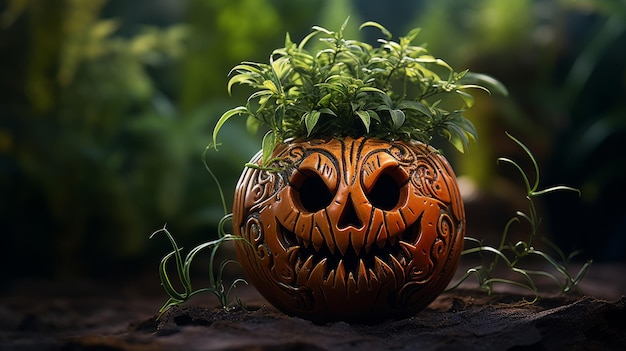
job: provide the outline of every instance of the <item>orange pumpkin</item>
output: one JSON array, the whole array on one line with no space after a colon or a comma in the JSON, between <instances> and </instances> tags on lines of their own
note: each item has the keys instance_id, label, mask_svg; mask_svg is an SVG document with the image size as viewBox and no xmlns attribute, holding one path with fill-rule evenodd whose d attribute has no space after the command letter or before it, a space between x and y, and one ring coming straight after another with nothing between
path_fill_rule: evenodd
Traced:
<instances>
[{"instance_id":1,"label":"orange pumpkin","mask_svg":"<svg viewBox=\"0 0 626 351\"><path fill-rule=\"evenodd\" d=\"M238 257L249 279L269 302L285 313L317 321L340 320L372 321L413 315L428 305L444 290L455 272L462 249L465 226L464 209L454 174L446 160L435 149L418 142L390 142L365 138L353 139L348 137L343 139L297 141L280 145L271 156L282 160L277 171L246 167L236 187L233 209L233 229L235 234L248 240L239 242L236 247ZM253 163L260 164L260 154L251 159Z\"/></svg>"}]
</instances>

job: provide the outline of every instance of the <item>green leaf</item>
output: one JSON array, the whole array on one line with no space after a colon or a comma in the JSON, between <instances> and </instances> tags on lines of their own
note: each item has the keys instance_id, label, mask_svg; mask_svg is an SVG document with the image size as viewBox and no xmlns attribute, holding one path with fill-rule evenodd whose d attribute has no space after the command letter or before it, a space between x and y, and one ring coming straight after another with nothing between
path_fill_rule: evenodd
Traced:
<instances>
[{"instance_id":1,"label":"green leaf","mask_svg":"<svg viewBox=\"0 0 626 351\"><path fill-rule=\"evenodd\" d=\"M252 94L248 97L248 100L252 100L257 98L264 97L264 96L269 98L270 97L275 96L275 93L269 90L260 90Z\"/></svg>"},{"instance_id":2,"label":"green leaf","mask_svg":"<svg viewBox=\"0 0 626 351\"><path fill-rule=\"evenodd\" d=\"M331 115L337 117L336 113L332 110L328 108L321 108L323 109L318 110L322 113Z\"/></svg>"},{"instance_id":3,"label":"green leaf","mask_svg":"<svg viewBox=\"0 0 626 351\"><path fill-rule=\"evenodd\" d=\"M358 30L361 30L366 27L373 27L379 29L384 36L388 38L386 39L390 39L393 37L392 33L379 23L372 21L367 21L367 22L362 23Z\"/></svg>"},{"instance_id":4,"label":"green leaf","mask_svg":"<svg viewBox=\"0 0 626 351\"><path fill-rule=\"evenodd\" d=\"M471 108L473 105L475 101L473 96L470 94L459 90L454 91L462 98L466 107Z\"/></svg>"},{"instance_id":5,"label":"green leaf","mask_svg":"<svg viewBox=\"0 0 626 351\"><path fill-rule=\"evenodd\" d=\"M403 37L403 38L407 40L409 44L411 42L417 37L421 30L421 28L415 28L411 30Z\"/></svg>"},{"instance_id":6,"label":"green leaf","mask_svg":"<svg viewBox=\"0 0 626 351\"><path fill-rule=\"evenodd\" d=\"M313 111L305 113L304 118L305 124L307 131L307 136L311 136L310 135L317 123L321 114L320 111L314 110Z\"/></svg>"},{"instance_id":7,"label":"green leaf","mask_svg":"<svg viewBox=\"0 0 626 351\"><path fill-rule=\"evenodd\" d=\"M363 86L365 87L360 87L358 91L361 92L373 92L383 94L385 94L385 92L380 89L373 87Z\"/></svg>"},{"instance_id":8,"label":"green leaf","mask_svg":"<svg viewBox=\"0 0 626 351\"><path fill-rule=\"evenodd\" d=\"M430 108L423 103L418 101L404 100L397 105L397 108L402 110L409 109L413 110L418 111L432 119L433 118L433 114Z\"/></svg>"},{"instance_id":9,"label":"green leaf","mask_svg":"<svg viewBox=\"0 0 626 351\"><path fill-rule=\"evenodd\" d=\"M284 47L287 48L291 47L293 44L292 40L291 40L289 32L286 32L285 35L285 40Z\"/></svg>"},{"instance_id":10,"label":"green leaf","mask_svg":"<svg viewBox=\"0 0 626 351\"><path fill-rule=\"evenodd\" d=\"M345 96L347 95L345 89L341 86L335 83L320 83L316 85L316 86L320 88L323 88L334 91L340 94Z\"/></svg>"},{"instance_id":11,"label":"green leaf","mask_svg":"<svg viewBox=\"0 0 626 351\"><path fill-rule=\"evenodd\" d=\"M164 256L160 263L159 268L159 276L163 287L166 292L172 299L179 300L185 300L185 294L177 292L173 286L171 282L167 273L167 263L170 257L176 254L176 251L173 251L168 254Z\"/></svg>"},{"instance_id":12,"label":"green leaf","mask_svg":"<svg viewBox=\"0 0 626 351\"><path fill-rule=\"evenodd\" d=\"M392 109L387 105L380 105L376 107L376 110L379 111L389 111Z\"/></svg>"},{"instance_id":13,"label":"green leaf","mask_svg":"<svg viewBox=\"0 0 626 351\"><path fill-rule=\"evenodd\" d=\"M489 94L491 94L491 91L485 87L480 85L472 84L466 84L462 85L457 85L455 86L459 89L477 89L482 90Z\"/></svg>"},{"instance_id":14,"label":"green leaf","mask_svg":"<svg viewBox=\"0 0 626 351\"><path fill-rule=\"evenodd\" d=\"M582 192L578 189L572 187L566 186L561 186L554 186L538 191L533 191L530 196L537 196L557 191L569 191L576 192L580 197Z\"/></svg>"},{"instance_id":15,"label":"green leaf","mask_svg":"<svg viewBox=\"0 0 626 351\"><path fill-rule=\"evenodd\" d=\"M424 54L426 55L422 55L416 58L415 61L421 63L436 63L437 61L437 60L434 56Z\"/></svg>"},{"instance_id":16,"label":"green leaf","mask_svg":"<svg viewBox=\"0 0 626 351\"><path fill-rule=\"evenodd\" d=\"M472 137L473 141L477 141L478 139L478 133L474 125L470 120L460 115L457 123L463 128L468 135Z\"/></svg>"},{"instance_id":17,"label":"green leaf","mask_svg":"<svg viewBox=\"0 0 626 351\"><path fill-rule=\"evenodd\" d=\"M275 133L272 131L268 131L264 136L262 142L262 161L264 166L269 166L265 163L269 160L274 149L277 144L276 137Z\"/></svg>"},{"instance_id":18,"label":"green leaf","mask_svg":"<svg viewBox=\"0 0 626 351\"><path fill-rule=\"evenodd\" d=\"M404 124L406 117L403 111L398 109L389 110L393 124L393 129L398 129Z\"/></svg>"},{"instance_id":19,"label":"green leaf","mask_svg":"<svg viewBox=\"0 0 626 351\"><path fill-rule=\"evenodd\" d=\"M279 92L277 87L275 83L271 80L265 80L262 85L273 93L277 95Z\"/></svg>"},{"instance_id":20,"label":"green leaf","mask_svg":"<svg viewBox=\"0 0 626 351\"><path fill-rule=\"evenodd\" d=\"M503 157L501 157L497 159L498 164L499 163L501 162L510 164L518 170L523 178L527 193L532 193L532 189L528 177L522 168L516 162L511 159Z\"/></svg>"},{"instance_id":21,"label":"green leaf","mask_svg":"<svg viewBox=\"0 0 626 351\"><path fill-rule=\"evenodd\" d=\"M480 73L471 72L467 72L457 83L464 84L474 84L485 88L493 94L497 94L503 96L508 96L508 91L506 87L500 82L494 78L488 75Z\"/></svg>"},{"instance_id":22,"label":"green leaf","mask_svg":"<svg viewBox=\"0 0 626 351\"><path fill-rule=\"evenodd\" d=\"M332 98L332 93L327 93L321 98L319 100L318 104L324 106L324 105L328 105Z\"/></svg>"},{"instance_id":23,"label":"green leaf","mask_svg":"<svg viewBox=\"0 0 626 351\"><path fill-rule=\"evenodd\" d=\"M253 76L249 74L244 73L240 73L232 77L229 81L227 86L227 90L229 95L232 95L232 86L235 84L246 84L254 87L257 83L253 80Z\"/></svg>"},{"instance_id":24,"label":"green leaf","mask_svg":"<svg viewBox=\"0 0 626 351\"><path fill-rule=\"evenodd\" d=\"M380 117L376 111L372 110L366 110L370 117L370 121L372 119L380 123L381 121Z\"/></svg>"},{"instance_id":25,"label":"green leaf","mask_svg":"<svg viewBox=\"0 0 626 351\"><path fill-rule=\"evenodd\" d=\"M358 116L362 122L365 127L367 132L369 132L370 125L371 121L370 115L366 111L358 110L359 111L355 111L355 112Z\"/></svg>"},{"instance_id":26,"label":"green leaf","mask_svg":"<svg viewBox=\"0 0 626 351\"><path fill-rule=\"evenodd\" d=\"M389 50L389 51L399 56L402 51L402 46L398 43L393 41L389 41L382 47L384 47Z\"/></svg>"},{"instance_id":27,"label":"green leaf","mask_svg":"<svg viewBox=\"0 0 626 351\"><path fill-rule=\"evenodd\" d=\"M253 62L248 62L246 61L233 67L230 71L228 75L230 75L234 72L238 72L244 74L252 74L261 75L262 71L264 71L260 68L264 66L265 65L259 63Z\"/></svg>"},{"instance_id":28,"label":"green leaf","mask_svg":"<svg viewBox=\"0 0 626 351\"><path fill-rule=\"evenodd\" d=\"M325 28L318 26L313 26L312 29L317 32L321 32L326 34L328 35L332 35L335 33Z\"/></svg>"},{"instance_id":29,"label":"green leaf","mask_svg":"<svg viewBox=\"0 0 626 351\"><path fill-rule=\"evenodd\" d=\"M239 106L225 112L218 120L214 128L213 133L213 143L216 150L217 150L217 135L219 131L226 121L230 119L233 115L249 114L248 110L244 106Z\"/></svg>"},{"instance_id":30,"label":"green leaf","mask_svg":"<svg viewBox=\"0 0 626 351\"><path fill-rule=\"evenodd\" d=\"M319 34L319 31L314 31L310 33L305 37L302 40L298 45L298 49L303 49L310 39Z\"/></svg>"},{"instance_id":31,"label":"green leaf","mask_svg":"<svg viewBox=\"0 0 626 351\"><path fill-rule=\"evenodd\" d=\"M343 33L345 31L345 27L346 28L350 18L349 15L343 23L340 29L340 33Z\"/></svg>"},{"instance_id":32,"label":"green leaf","mask_svg":"<svg viewBox=\"0 0 626 351\"><path fill-rule=\"evenodd\" d=\"M466 133L460 128L456 125L452 123L447 123L446 127L449 133L448 137L450 142L454 145L457 150L462 153L469 149L469 142L467 138Z\"/></svg>"}]
</instances>

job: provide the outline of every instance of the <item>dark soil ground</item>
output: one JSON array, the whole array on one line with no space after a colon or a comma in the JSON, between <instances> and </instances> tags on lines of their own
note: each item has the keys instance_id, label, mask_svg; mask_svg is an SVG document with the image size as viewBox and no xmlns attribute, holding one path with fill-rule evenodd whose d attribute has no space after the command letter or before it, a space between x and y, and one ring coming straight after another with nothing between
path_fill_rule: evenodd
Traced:
<instances>
[{"instance_id":1,"label":"dark soil ground","mask_svg":"<svg viewBox=\"0 0 626 351\"><path fill-rule=\"evenodd\" d=\"M387 321L374 325L366 325L335 322L322 325L284 315L265 303L253 288L243 289L240 294L251 310L228 312L215 307L217 302L209 296L202 296L170 310L157 319L157 310L165 300L157 277L151 276L125 283L44 281L22 280L3 287L0 293L0 350L32 351L51 350L69 351L82 350L104 351L125 350L145 351L160 350L413 350L599 350L623 350L626 344L626 265L594 265L581 286L588 296L545 297L532 304L524 302L524 297L516 292L501 291L489 297L471 282L450 293L444 293L425 310L408 319Z\"/></svg>"}]
</instances>

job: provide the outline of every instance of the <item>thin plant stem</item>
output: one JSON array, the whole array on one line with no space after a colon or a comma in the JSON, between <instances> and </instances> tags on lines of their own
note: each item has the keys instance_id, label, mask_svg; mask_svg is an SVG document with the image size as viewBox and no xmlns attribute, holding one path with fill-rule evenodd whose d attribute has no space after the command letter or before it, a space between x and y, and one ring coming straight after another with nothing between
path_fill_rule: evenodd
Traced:
<instances>
[{"instance_id":1,"label":"thin plant stem","mask_svg":"<svg viewBox=\"0 0 626 351\"><path fill-rule=\"evenodd\" d=\"M203 157L202 157L205 168L215 183L217 187L221 202L223 210L224 215L227 215L228 213L225 197L220 183L219 180L211 169L208 165L207 160L207 153L209 149L214 147L212 145L208 145L205 149L203 153Z\"/></svg>"}]
</instances>

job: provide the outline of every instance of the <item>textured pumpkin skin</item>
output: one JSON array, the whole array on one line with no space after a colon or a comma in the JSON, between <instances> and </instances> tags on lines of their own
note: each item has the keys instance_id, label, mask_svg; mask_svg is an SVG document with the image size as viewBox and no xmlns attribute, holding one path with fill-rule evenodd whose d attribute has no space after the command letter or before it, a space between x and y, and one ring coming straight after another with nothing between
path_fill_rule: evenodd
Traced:
<instances>
[{"instance_id":1,"label":"textured pumpkin skin","mask_svg":"<svg viewBox=\"0 0 626 351\"><path fill-rule=\"evenodd\" d=\"M233 231L248 241L237 241L236 249L239 260L249 279L268 301L285 313L316 321L345 320L369 321L410 316L424 308L443 291L454 275L462 249L465 226L464 209L454 174L446 160L437 151L418 142L391 142L362 138L298 141L279 146L271 156L281 158L288 164L273 172L252 168L245 168L236 187L233 208ZM258 154L251 161L258 164L261 158Z\"/></svg>"}]
</instances>

